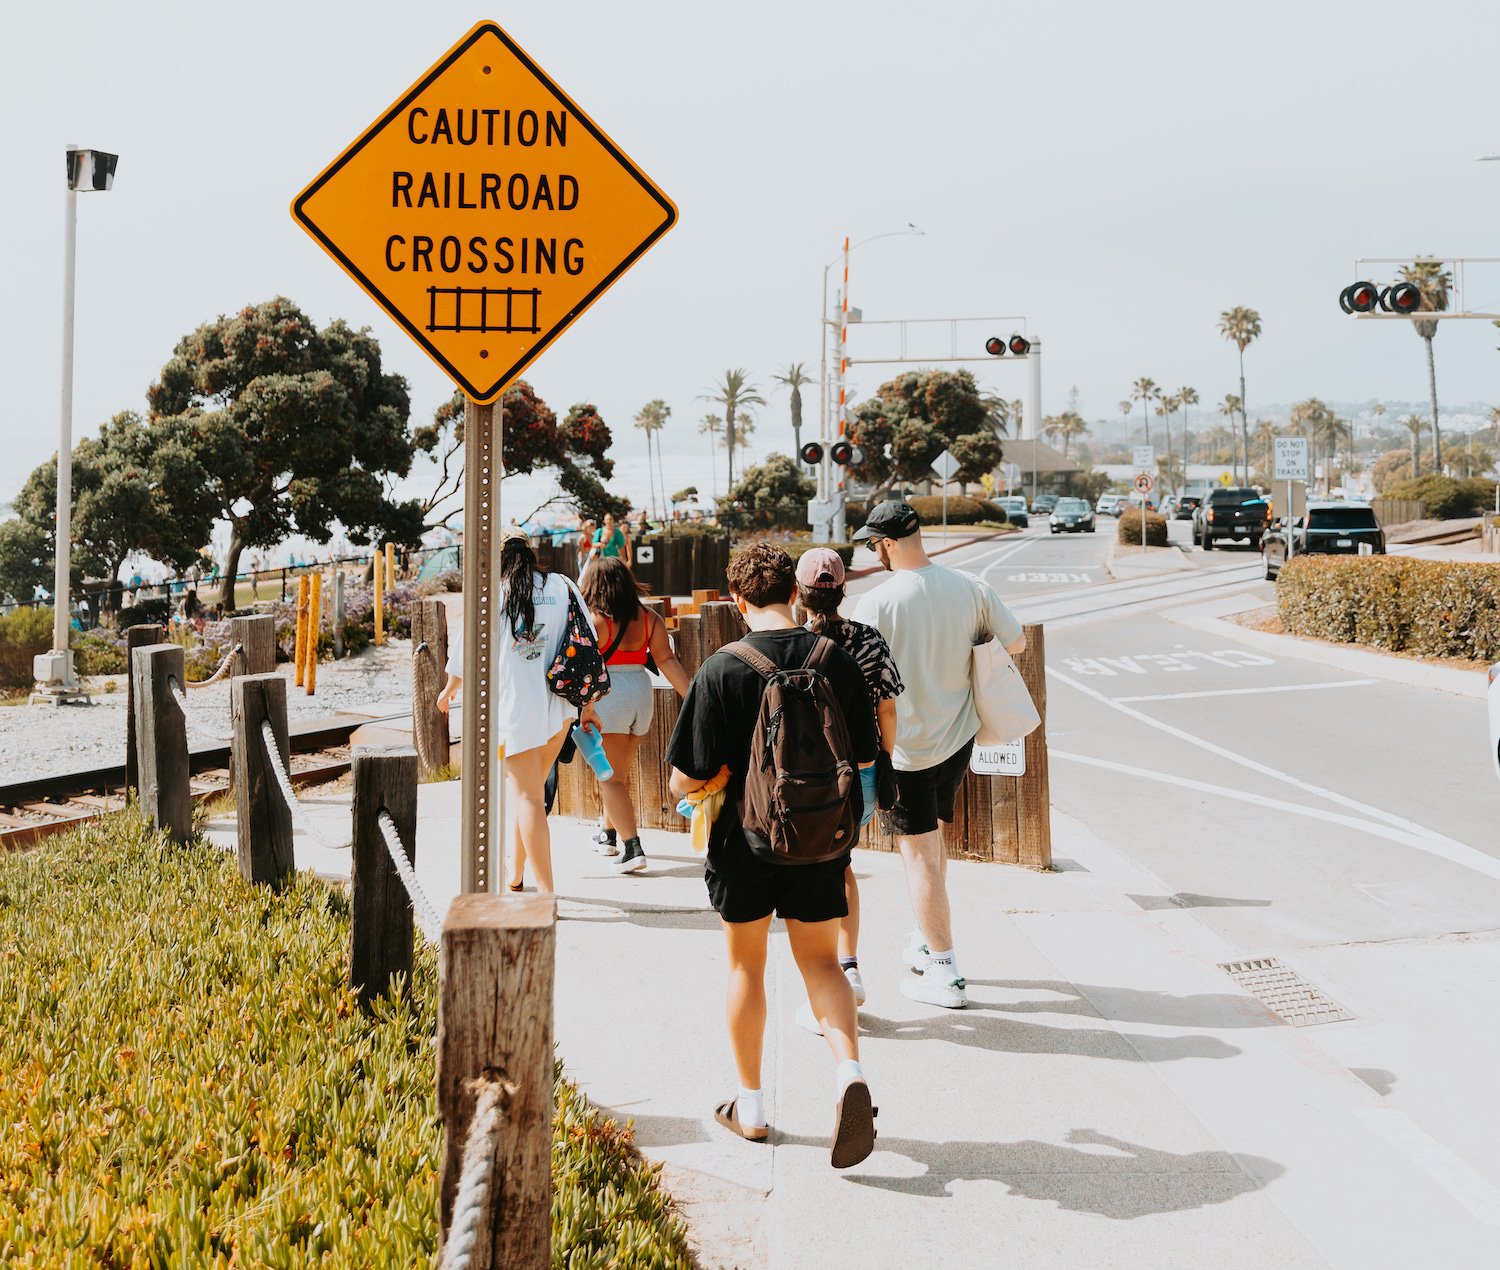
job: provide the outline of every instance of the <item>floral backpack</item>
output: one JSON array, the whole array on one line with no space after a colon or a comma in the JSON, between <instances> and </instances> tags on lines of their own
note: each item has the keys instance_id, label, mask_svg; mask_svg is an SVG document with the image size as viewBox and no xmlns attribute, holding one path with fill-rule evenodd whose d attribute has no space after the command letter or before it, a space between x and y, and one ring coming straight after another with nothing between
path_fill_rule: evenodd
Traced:
<instances>
[{"instance_id":1,"label":"floral backpack","mask_svg":"<svg viewBox=\"0 0 1500 1270\"><path fill-rule=\"evenodd\" d=\"M610 689L610 676L587 615L576 590L569 585L569 604L563 641L557 655L547 673L547 681L552 692L562 697L579 710L607 694Z\"/></svg>"}]
</instances>

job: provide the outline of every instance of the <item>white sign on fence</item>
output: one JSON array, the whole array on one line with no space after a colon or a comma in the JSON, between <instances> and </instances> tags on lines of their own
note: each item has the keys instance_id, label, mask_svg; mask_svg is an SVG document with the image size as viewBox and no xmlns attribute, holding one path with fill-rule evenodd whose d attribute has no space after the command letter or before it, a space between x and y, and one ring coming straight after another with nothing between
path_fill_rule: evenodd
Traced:
<instances>
[{"instance_id":1,"label":"white sign on fence","mask_svg":"<svg viewBox=\"0 0 1500 1270\"><path fill-rule=\"evenodd\" d=\"M972 754L970 768L974 773L984 775L1017 777L1023 775L1026 770L1024 739L995 746L975 746Z\"/></svg>"},{"instance_id":2,"label":"white sign on fence","mask_svg":"<svg viewBox=\"0 0 1500 1270\"><path fill-rule=\"evenodd\" d=\"M643 546L637 547L634 553L634 562L642 564L654 563L654 546Z\"/></svg>"},{"instance_id":3,"label":"white sign on fence","mask_svg":"<svg viewBox=\"0 0 1500 1270\"><path fill-rule=\"evenodd\" d=\"M1156 469L1156 458L1153 446L1138 446L1132 448L1132 464L1136 472L1154 473Z\"/></svg>"},{"instance_id":4,"label":"white sign on fence","mask_svg":"<svg viewBox=\"0 0 1500 1270\"><path fill-rule=\"evenodd\" d=\"M1307 437L1275 437L1274 442L1274 463L1273 480L1305 481L1309 479L1309 445Z\"/></svg>"}]
</instances>

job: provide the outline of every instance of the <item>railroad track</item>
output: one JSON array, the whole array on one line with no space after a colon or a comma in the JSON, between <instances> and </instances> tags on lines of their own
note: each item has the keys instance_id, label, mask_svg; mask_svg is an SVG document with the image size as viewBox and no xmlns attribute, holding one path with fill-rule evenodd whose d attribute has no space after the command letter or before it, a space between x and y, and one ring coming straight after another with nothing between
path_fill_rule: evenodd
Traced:
<instances>
[{"instance_id":1,"label":"railroad track","mask_svg":"<svg viewBox=\"0 0 1500 1270\"><path fill-rule=\"evenodd\" d=\"M125 765L121 764L0 786L0 851L21 850L53 834L71 830L90 820L125 807ZM361 726L406 717L390 716L378 719L335 716L293 724L289 736L292 760L290 778L296 786L316 785L336 780L351 769L350 735ZM197 803L225 793L230 789L230 744L189 745L192 798Z\"/></svg>"}]
</instances>

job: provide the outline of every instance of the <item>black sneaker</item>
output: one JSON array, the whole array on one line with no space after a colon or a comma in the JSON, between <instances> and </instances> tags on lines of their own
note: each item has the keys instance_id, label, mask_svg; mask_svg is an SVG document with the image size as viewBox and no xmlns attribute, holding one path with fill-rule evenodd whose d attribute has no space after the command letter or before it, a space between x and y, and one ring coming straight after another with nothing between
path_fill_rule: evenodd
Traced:
<instances>
[{"instance_id":1,"label":"black sneaker","mask_svg":"<svg viewBox=\"0 0 1500 1270\"><path fill-rule=\"evenodd\" d=\"M611 867L617 874L626 874L640 872L647 867L648 863L638 836L627 840L623 843L623 852L618 859L611 861Z\"/></svg>"},{"instance_id":2,"label":"black sneaker","mask_svg":"<svg viewBox=\"0 0 1500 1270\"><path fill-rule=\"evenodd\" d=\"M612 829L601 829L593 835L591 840L594 850L603 856L617 856L619 851L616 840L616 831Z\"/></svg>"}]
</instances>

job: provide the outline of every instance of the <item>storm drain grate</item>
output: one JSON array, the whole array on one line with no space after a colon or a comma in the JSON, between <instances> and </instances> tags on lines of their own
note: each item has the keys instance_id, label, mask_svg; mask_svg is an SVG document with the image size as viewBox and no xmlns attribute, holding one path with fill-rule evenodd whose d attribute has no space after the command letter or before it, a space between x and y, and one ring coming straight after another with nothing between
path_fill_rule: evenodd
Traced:
<instances>
[{"instance_id":1,"label":"storm drain grate","mask_svg":"<svg viewBox=\"0 0 1500 1270\"><path fill-rule=\"evenodd\" d=\"M1295 1027L1310 1026L1355 1018L1353 1014L1325 995L1309 982L1274 958L1259 958L1244 961L1221 963L1220 968L1286 1022Z\"/></svg>"}]
</instances>

